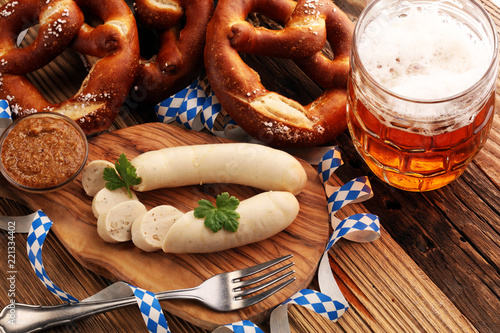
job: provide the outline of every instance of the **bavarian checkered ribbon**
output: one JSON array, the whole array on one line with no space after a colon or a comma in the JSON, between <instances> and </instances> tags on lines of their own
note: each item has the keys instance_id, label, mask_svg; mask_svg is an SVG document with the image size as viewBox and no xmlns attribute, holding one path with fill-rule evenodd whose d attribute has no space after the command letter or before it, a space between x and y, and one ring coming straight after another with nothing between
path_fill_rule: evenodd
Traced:
<instances>
[{"instance_id":1,"label":"bavarian checkered ribbon","mask_svg":"<svg viewBox=\"0 0 500 333\"><path fill-rule=\"evenodd\" d=\"M12 120L10 108L8 103L6 100L0 99L0 136L4 130L12 123Z\"/></svg>"},{"instance_id":2,"label":"bavarian checkered ribbon","mask_svg":"<svg viewBox=\"0 0 500 333\"><path fill-rule=\"evenodd\" d=\"M48 233L53 223L43 211L39 210L35 216L27 238L27 249L30 262L37 276L48 290L65 302L79 302L79 300L62 290L53 283L47 274L42 261L42 247ZM148 330L153 333L158 332L166 332L170 333L168 325L159 302L154 293L138 288L129 284L136 298L140 310Z\"/></svg>"},{"instance_id":3,"label":"bavarian checkered ribbon","mask_svg":"<svg viewBox=\"0 0 500 333\"><path fill-rule=\"evenodd\" d=\"M339 239L343 238L359 242L367 242L375 240L380 237L379 221L377 216L370 214L356 214L341 220L334 216L342 207L350 203L360 202L371 198L373 194L367 177L360 177L353 180L340 187L333 187L327 184L330 177L343 163L339 148L335 146L325 154L318 166L318 174L324 186L327 197L329 215L333 230L320 262L318 270L318 279L320 292L304 288L271 312L270 326L273 333L288 332L287 304L296 304L311 310L334 322L342 316L349 307L347 300L345 299L336 282L329 264L328 252Z\"/></svg>"},{"instance_id":4,"label":"bavarian checkered ribbon","mask_svg":"<svg viewBox=\"0 0 500 333\"><path fill-rule=\"evenodd\" d=\"M156 105L155 110L160 122L167 123L176 122L183 125L185 128L199 131L205 128L216 136L227 137L235 136L234 131L239 129L231 117L225 116L221 123L222 130L216 130L215 126L217 117L221 114L222 108L217 98L213 93L207 94L200 84L200 80L196 80L186 88Z\"/></svg>"},{"instance_id":5,"label":"bavarian checkered ribbon","mask_svg":"<svg viewBox=\"0 0 500 333\"><path fill-rule=\"evenodd\" d=\"M263 333L265 332L252 322L248 320L245 320L237 322L230 324L221 326L217 328L212 332L214 333L228 333L232 332L237 333Z\"/></svg>"},{"instance_id":6,"label":"bavarian checkered ribbon","mask_svg":"<svg viewBox=\"0 0 500 333\"><path fill-rule=\"evenodd\" d=\"M129 285L133 292L137 300L140 310L149 332L170 333L167 322L164 316L163 311L159 302L154 293L131 285Z\"/></svg>"},{"instance_id":7,"label":"bavarian checkered ribbon","mask_svg":"<svg viewBox=\"0 0 500 333\"><path fill-rule=\"evenodd\" d=\"M201 128L205 128L215 134L214 123L221 110L221 107L214 94L207 95L197 80L187 87L179 92L163 101L155 106L155 111L159 120L164 123L168 123L176 121L188 129L200 130Z\"/></svg>"},{"instance_id":8,"label":"bavarian checkered ribbon","mask_svg":"<svg viewBox=\"0 0 500 333\"><path fill-rule=\"evenodd\" d=\"M55 285L48 276L44 267L42 260L42 247L48 233L53 223L47 216L46 214L39 210L35 216L27 238L27 249L30 262L37 276L42 282L48 290L65 302L79 302L76 298L65 292Z\"/></svg>"}]
</instances>

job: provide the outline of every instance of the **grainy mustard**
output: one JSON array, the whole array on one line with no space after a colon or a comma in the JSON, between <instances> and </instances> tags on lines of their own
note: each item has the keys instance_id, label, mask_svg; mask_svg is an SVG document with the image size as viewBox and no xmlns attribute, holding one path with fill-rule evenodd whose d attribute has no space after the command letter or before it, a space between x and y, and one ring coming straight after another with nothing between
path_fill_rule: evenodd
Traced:
<instances>
[{"instance_id":1,"label":"grainy mustard","mask_svg":"<svg viewBox=\"0 0 500 333\"><path fill-rule=\"evenodd\" d=\"M1 153L1 160L5 170L10 177L21 185L36 188L43 188L52 187L60 184L75 174L85 160L85 143L80 134L72 125L63 119L52 117L28 117L25 119L21 119L18 123L8 134L3 143Z\"/></svg>"}]
</instances>

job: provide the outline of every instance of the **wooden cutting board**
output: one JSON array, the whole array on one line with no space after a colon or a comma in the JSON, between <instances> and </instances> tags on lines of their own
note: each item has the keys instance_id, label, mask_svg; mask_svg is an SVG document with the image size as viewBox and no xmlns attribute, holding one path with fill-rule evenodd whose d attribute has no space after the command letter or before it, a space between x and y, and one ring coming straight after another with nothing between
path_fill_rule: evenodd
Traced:
<instances>
[{"instance_id":1,"label":"wooden cutting board","mask_svg":"<svg viewBox=\"0 0 500 333\"><path fill-rule=\"evenodd\" d=\"M220 325L248 319L258 323L266 319L272 309L300 289L307 288L316 272L317 265L326 245L330 231L325 195L316 170L302 160L308 176L308 182L305 188L297 197L301 206L297 219L284 231L265 241L217 253L172 255L161 252L147 253L135 247L132 243L112 244L102 241L96 231L96 221L91 209L92 198L87 196L81 186L80 178L62 190L42 195L24 193L11 189L25 203L34 210L41 208L54 222L52 230L69 251L83 266L111 280L122 280L154 292L196 286L214 274L246 267L288 254L293 254L294 267L296 280L279 293L256 305L237 311L222 313L213 311L193 301L178 300L161 302L163 308L167 311L205 329L213 329ZM143 152L168 147L184 145L228 142L215 136L182 129L176 126L158 123L147 123L89 138L89 160L104 159L114 162L122 152L130 159ZM192 186L170 189L163 189L137 194L140 200L149 209L162 204L172 205L183 211L193 210L199 199L204 198L213 201L217 194L227 191L241 200L257 194L260 190L244 186L225 184L207 184L202 186ZM47 272L57 285L57 272ZM64 290L65 285L58 285Z\"/></svg>"}]
</instances>

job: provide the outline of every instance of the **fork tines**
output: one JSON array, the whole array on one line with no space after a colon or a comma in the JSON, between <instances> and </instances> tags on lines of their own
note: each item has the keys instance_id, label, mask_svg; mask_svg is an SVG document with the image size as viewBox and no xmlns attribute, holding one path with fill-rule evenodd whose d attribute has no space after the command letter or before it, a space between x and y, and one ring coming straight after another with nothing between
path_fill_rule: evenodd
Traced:
<instances>
[{"instance_id":1,"label":"fork tines","mask_svg":"<svg viewBox=\"0 0 500 333\"><path fill-rule=\"evenodd\" d=\"M296 272L293 270L287 270L294 265L294 261L285 265L255 277L243 280L242 279L261 272L278 264L290 259L293 255L287 255L255 266L244 269L238 272L239 274L233 278L234 287L233 291L238 293L234 299L244 301L246 307L259 302L272 295L294 281L296 277L292 277L286 280L284 280ZM243 297L251 295L267 288L270 287L270 288L256 295L245 298ZM283 280L284 281L276 285L275 284ZM264 281L262 284L258 283ZM278 275L283 272L283 274Z\"/></svg>"}]
</instances>

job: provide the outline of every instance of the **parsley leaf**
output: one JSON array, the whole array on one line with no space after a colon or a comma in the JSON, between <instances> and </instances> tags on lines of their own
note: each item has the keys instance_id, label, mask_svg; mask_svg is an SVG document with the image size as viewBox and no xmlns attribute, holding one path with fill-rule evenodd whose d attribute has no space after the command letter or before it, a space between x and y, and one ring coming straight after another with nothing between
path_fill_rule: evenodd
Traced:
<instances>
[{"instance_id":1,"label":"parsley leaf","mask_svg":"<svg viewBox=\"0 0 500 333\"><path fill-rule=\"evenodd\" d=\"M228 231L235 232L237 231L239 224L238 220L241 216L235 211L239 204L239 200L233 196L229 197L229 193L225 192L217 196L216 201L216 207L210 201L203 199L198 201L199 206L194 209L194 216L197 218L205 218L204 224L213 232L217 232L223 228Z\"/></svg>"},{"instance_id":2,"label":"parsley leaf","mask_svg":"<svg viewBox=\"0 0 500 333\"><path fill-rule=\"evenodd\" d=\"M107 189L111 190L115 190L120 188L125 187L129 195L132 199L132 194L129 186L137 185L141 183L142 179L139 177L137 177L136 168L131 164L123 153L122 153L119 158L115 163L115 168L110 167L106 167L103 172L103 178L107 181L105 185Z\"/></svg>"}]
</instances>

